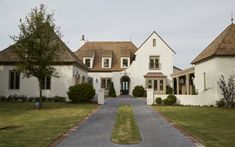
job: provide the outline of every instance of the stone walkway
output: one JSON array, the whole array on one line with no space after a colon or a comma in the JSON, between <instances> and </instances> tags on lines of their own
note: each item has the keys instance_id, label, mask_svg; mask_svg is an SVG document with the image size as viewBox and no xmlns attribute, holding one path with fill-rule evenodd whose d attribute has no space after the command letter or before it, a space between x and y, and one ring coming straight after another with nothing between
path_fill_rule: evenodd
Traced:
<instances>
[{"instance_id":1,"label":"stone walkway","mask_svg":"<svg viewBox=\"0 0 235 147\"><path fill-rule=\"evenodd\" d=\"M124 146L133 147L194 147L195 145L188 139L184 136L177 130L170 125L157 113L150 107L146 105L145 99L136 99L125 97L120 97L122 98L108 99L106 100L105 104L101 106L101 108L85 121L81 124L79 128L57 145L60 147L126 147ZM131 104L136 118L137 124L140 130L142 138L142 142L138 144L132 145L121 145L115 144L110 141L111 136L113 127L114 127L117 109L120 104Z\"/></svg>"}]
</instances>

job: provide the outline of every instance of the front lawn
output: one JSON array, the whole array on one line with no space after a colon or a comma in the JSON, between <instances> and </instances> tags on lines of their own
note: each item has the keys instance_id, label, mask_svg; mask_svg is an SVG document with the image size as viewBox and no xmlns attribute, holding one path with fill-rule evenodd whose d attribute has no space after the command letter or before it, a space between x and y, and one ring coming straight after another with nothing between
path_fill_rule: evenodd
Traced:
<instances>
[{"instance_id":1,"label":"front lawn","mask_svg":"<svg viewBox=\"0 0 235 147\"><path fill-rule=\"evenodd\" d=\"M206 146L211 147L231 147L235 145L235 109L229 109L210 107L192 107L172 106L154 106L154 108L161 112L164 116L171 120L184 130L193 136L200 139Z\"/></svg>"},{"instance_id":2,"label":"front lawn","mask_svg":"<svg viewBox=\"0 0 235 147\"><path fill-rule=\"evenodd\" d=\"M122 104L121 106L120 104L117 114L116 121L115 125L113 129L112 136L111 140L115 143L122 144L135 144L141 142L141 137L139 129L136 123L135 119L131 106L128 104Z\"/></svg>"},{"instance_id":3,"label":"front lawn","mask_svg":"<svg viewBox=\"0 0 235 147\"><path fill-rule=\"evenodd\" d=\"M40 110L34 110L34 104L30 102L0 102L0 146L3 147L9 146L13 147L14 146L30 147L41 146L39 147L47 146L55 139L60 135L61 135L70 128L77 122L78 122L98 106L94 104L80 104L58 103L43 103L43 108Z\"/></svg>"}]
</instances>

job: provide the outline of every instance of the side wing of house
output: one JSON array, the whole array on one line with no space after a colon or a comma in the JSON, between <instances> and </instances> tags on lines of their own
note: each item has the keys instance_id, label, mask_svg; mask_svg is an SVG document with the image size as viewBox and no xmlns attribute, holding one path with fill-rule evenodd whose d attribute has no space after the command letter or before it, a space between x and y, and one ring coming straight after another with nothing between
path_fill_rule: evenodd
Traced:
<instances>
[{"instance_id":1,"label":"side wing of house","mask_svg":"<svg viewBox=\"0 0 235 147\"><path fill-rule=\"evenodd\" d=\"M43 84L43 96L49 97L58 96L68 97L67 94L68 88L72 85L87 81L88 76L87 69L83 63L75 56L65 44L59 39L57 43L59 43L60 47L58 51L58 58L54 62L52 66L55 68L59 75L59 78L45 77ZM23 78L23 73L19 73L14 70L18 61L19 61L17 56L15 52L15 47L13 45L5 49L0 52L0 95L4 96L15 95L24 95L28 97L39 97L39 88L37 79L35 77L27 78Z\"/></svg>"}]
</instances>

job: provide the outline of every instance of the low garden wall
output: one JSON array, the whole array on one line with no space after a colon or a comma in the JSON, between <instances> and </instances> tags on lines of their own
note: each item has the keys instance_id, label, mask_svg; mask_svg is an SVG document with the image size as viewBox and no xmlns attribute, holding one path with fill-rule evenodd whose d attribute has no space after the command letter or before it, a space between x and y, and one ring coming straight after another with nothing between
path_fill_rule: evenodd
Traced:
<instances>
[{"instance_id":1,"label":"low garden wall","mask_svg":"<svg viewBox=\"0 0 235 147\"><path fill-rule=\"evenodd\" d=\"M200 94L198 95L175 95L177 98L177 104L184 105L198 105L196 106L201 105L199 106L208 105L215 105L216 103L216 99L211 98L204 96L206 95ZM156 98L158 97L162 98L162 100L167 98L168 95L161 95L153 94L153 90L151 89L147 89L147 105L152 105L153 103L156 104L155 101Z\"/></svg>"}]
</instances>

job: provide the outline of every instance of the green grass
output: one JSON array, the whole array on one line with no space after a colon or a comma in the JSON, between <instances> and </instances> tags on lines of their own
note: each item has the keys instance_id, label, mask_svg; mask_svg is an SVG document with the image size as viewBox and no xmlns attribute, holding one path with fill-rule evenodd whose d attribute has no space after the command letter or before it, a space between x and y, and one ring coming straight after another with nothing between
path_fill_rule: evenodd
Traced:
<instances>
[{"instance_id":1,"label":"green grass","mask_svg":"<svg viewBox=\"0 0 235 147\"><path fill-rule=\"evenodd\" d=\"M180 127L187 132L193 136L200 139L206 146L211 147L230 147L235 146L235 109L229 109L210 107L190 107L170 106L155 106L154 108L158 110L163 113L163 115L174 122Z\"/></svg>"},{"instance_id":2,"label":"green grass","mask_svg":"<svg viewBox=\"0 0 235 147\"><path fill-rule=\"evenodd\" d=\"M124 105L120 105L118 111L116 119L115 125L112 132L112 136L111 140L115 143L120 144L136 144L140 142L141 142L141 137L139 129L136 123L135 119L131 106L126 104L122 104Z\"/></svg>"},{"instance_id":3,"label":"green grass","mask_svg":"<svg viewBox=\"0 0 235 147\"><path fill-rule=\"evenodd\" d=\"M51 142L70 128L77 122L78 122L98 106L94 104L80 104L58 103L43 103L43 108L40 110L34 110L34 104L29 102L8 102L0 103L0 128L2 128L11 125L15 125L19 127L19 128L8 129L4 130L0 130L0 146L3 147L11 146L12 147L16 146L29 147L39 147L48 146Z\"/></svg>"}]
</instances>

